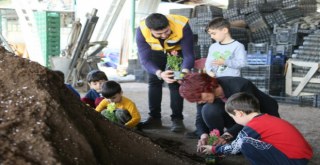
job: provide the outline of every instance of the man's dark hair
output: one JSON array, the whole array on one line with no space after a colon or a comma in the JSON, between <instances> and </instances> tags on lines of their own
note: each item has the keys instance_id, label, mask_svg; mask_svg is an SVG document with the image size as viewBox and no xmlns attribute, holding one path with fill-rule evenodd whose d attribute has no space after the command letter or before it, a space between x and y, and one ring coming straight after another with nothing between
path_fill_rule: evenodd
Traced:
<instances>
[{"instance_id":1,"label":"man's dark hair","mask_svg":"<svg viewBox=\"0 0 320 165\"><path fill-rule=\"evenodd\" d=\"M108 98L109 98L119 93L121 93L122 90L120 84L114 81L108 81L104 82L101 86L101 93L103 97Z\"/></svg>"},{"instance_id":2,"label":"man's dark hair","mask_svg":"<svg viewBox=\"0 0 320 165\"><path fill-rule=\"evenodd\" d=\"M108 79L105 73L99 70L93 70L89 72L87 76L87 81L88 83L92 82L101 81L99 80L104 80L108 81Z\"/></svg>"},{"instance_id":3,"label":"man's dark hair","mask_svg":"<svg viewBox=\"0 0 320 165\"><path fill-rule=\"evenodd\" d=\"M145 22L147 27L152 30L161 30L166 28L169 24L169 22L167 18L163 14L157 13L152 13L154 14L150 14L146 19Z\"/></svg>"},{"instance_id":4,"label":"man's dark hair","mask_svg":"<svg viewBox=\"0 0 320 165\"><path fill-rule=\"evenodd\" d=\"M64 74L62 71L58 70L53 70L55 73L59 75L59 76L63 81L64 82L65 81Z\"/></svg>"},{"instance_id":5,"label":"man's dark hair","mask_svg":"<svg viewBox=\"0 0 320 165\"><path fill-rule=\"evenodd\" d=\"M260 109L259 100L254 96L250 94L244 93L238 93L234 94L230 97L228 99L226 103L225 104L225 108L226 112L231 114L235 115L234 110L238 110L242 111L247 115L251 113L256 112L260 113Z\"/></svg>"},{"instance_id":6,"label":"man's dark hair","mask_svg":"<svg viewBox=\"0 0 320 165\"><path fill-rule=\"evenodd\" d=\"M221 17L217 17L213 19L206 25L205 29L205 33L206 31L208 34L208 30L211 29L217 29L222 30L220 29L227 28L228 30L228 32L230 32L230 28L231 26L229 21Z\"/></svg>"}]
</instances>

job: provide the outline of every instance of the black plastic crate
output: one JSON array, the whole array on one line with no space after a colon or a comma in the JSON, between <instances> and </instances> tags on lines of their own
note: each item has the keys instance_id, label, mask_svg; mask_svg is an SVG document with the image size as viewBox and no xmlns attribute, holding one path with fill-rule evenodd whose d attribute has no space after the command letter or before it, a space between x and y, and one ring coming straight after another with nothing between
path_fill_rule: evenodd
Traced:
<instances>
[{"instance_id":1,"label":"black plastic crate","mask_svg":"<svg viewBox=\"0 0 320 165\"><path fill-rule=\"evenodd\" d=\"M286 59L284 55L272 55L271 52L268 54L263 54L247 55L247 64L250 65L285 65Z\"/></svg>"},{"instance_id":2,"label":"black plastic crate","mask_svg":"<svg viewBox=\"0 0 320 165\"><path fill-rule=\"evenodd\" d=\"M270 92L272 93L268 93L270 97L274 98L279 104L291 105L304 106L309 106L318 107L319 105L319 97L318 95L302 96L291 96L283 93L279 93L281 94Z\"/></svg>"},{"instance_id":3,"label":"black plastic crate","mask_svg":"<svg viewBox=\"0 0 320 165\"><path fill-rule=\"evenodd\" d=\"M143 69L135 69L134 71L134 75L137 76L145 75L144 74L146 71Z\"/></svg>"},{"instance_id":4,"label":"black plastic crate","mask_svg":"<svg viewBox=\"0 0 320 165\"><path fill-rule=\"evenodd\" d=\"M262 77L250 77L242 76L242 77L247 79L251 81L257 88L267 90L269 91L274 90L281 91L279 90L284 89L285 80L284 76L272 77L268 78Z\"/></svg>"},{"instance_id":5,"label":"black plastic crate","mask_svg":"<svg viewBox=\"0 0 320 165\"><path fill-rule=\"evenodd\" d=\"M134 70L135 80L137 82L145 82L145 84L148 80L148 74L146 70L144 69L136 69Z\"/></svg>"},{"instance_id":6,"label":"black plastic crate","mask_svg":"<svg viewBox=\"0 0 320 165\"><path fill-rule=\"evenodd\" d=\"M284 32L278 32L276 35L276 43L279 44L290 44L294 45L294 46L298 44L298 33Z\"/></svg>"},{"instance_id":7,"label":"black plastic crate","mask_svg":"<svg viewBox=\"0 0 320 165\"><path fill-rule=\"evenodd\" d=\"M129 59L128 62L129 66L131 64L137 64L137 59Z\"/></svg>"},{"instance_id":8,"label":"black plastic crate","mask_svg":"<svg viewBox=\"0 0 320 165\"><path fill-rule=\"evenodd\" d=\"M194 48L195 59L197 60L198 59L207 58L210 45L195 45Z\"/></svg>"},{"instance_id":9,"label":"black plastic crate","mask_svg":"<svg viewBox=\"0 0 320 165\"><path fill-rule=\"evenodd\" d=\"M269 50L269 45L266 41L265 43L249 43L248 46L248 54L268 54Z\"/></svg>"},{"instance_id":10,"label":"black plastic crate","mask_svg":"<svg viewBox=\"0 0 320 165\"><path fill-rule=\"evenodd\" d=\"M283 77L284 66L278 65L249 65L242 68L241 69L241 75L244 77L248 77L246 78L253 77L259 77L268 78L277 76L279 77Z\"/></svg>"},{"instance_id":11,"label":"black plastic crate","mask_svg":"<svg viewBox=\"0 0 320 165\"><path fill-rule=\"evenodd\" d=\"M273 55L281 54L287 56L285 57L290 58L292 57L293 49L293 45L289 44L285 45L282 45L270 46L270 50L271 50Z\"/></svg>"},{"instance_id":12,"label":"black plastic crate","mask_svg":"<svg viewBox=\"0 0 320 165\"><path fill-rule=\"evenodd\" d=\"M223 17L227 19L228 18L234 17L240 15L240 9L238 8L231 8L233 9L228 9L222 12L223 13Z\"/></svg>"}]
</instances>

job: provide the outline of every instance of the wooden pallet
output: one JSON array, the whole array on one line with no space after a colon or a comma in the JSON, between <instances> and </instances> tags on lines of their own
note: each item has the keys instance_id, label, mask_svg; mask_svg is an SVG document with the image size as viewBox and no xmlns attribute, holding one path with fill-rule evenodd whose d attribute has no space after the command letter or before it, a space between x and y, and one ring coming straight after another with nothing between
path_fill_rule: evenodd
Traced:
<instances>
[{"instance_id":1,"label":"wooden pallet","mask_svg":"<svg viewBox=\"0 0 320 165\"><path fill-rule=\"evenodd\" d=\"M285 69L286 77L286 93L289 95L295 96L302 95L314 95L314 93L311 93L301 92L308 82L309 83L320 83L320 79L312 78L313 76L317 71L320 67L320 63L305 62L291 61L287 61L286 66L286 71ZM311 67L307 74L303 78L299 77L292 77L292 65L295 65L307 67ZM300 82L297 88L293 91L292 88L292 82L294 82L295 81Z\"/></svg>"}]
</instances>

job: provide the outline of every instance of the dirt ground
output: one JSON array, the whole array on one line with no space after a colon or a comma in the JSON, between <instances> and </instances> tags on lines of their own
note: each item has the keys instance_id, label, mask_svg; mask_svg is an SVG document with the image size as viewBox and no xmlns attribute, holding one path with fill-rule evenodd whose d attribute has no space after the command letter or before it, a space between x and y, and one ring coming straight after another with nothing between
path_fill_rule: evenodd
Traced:
<instances>
[{"instance_id":1,"label":"dirt ground","mask_svg":"<svg viewBox=\"0 0 320 165\"><path fill-rule=\"evenodd\" d=\"M298 128L303 135L310 144L313 149L313 157L309 164L312 165L316 165L320 164L320 119L320 109L311 107L303 107L284 105L280 104L279 109L280 114L282 118L288 121ZM197 139L191 139L184 136L183 133L175 133L170 131L171 126L172 122L170 120L171 111L169 106L170 104L169 96L169 92L168 88L163 88L162 115L162 121L163 125L161 128L151 129L144 129L143 132L151 138L155 140L163 138L164 139L172 140L178 143L173 143L174 147L178 147L179 149L183 150L188 153L203 156L202 154L196 152ZM125 96L129 98L136 103L138 109L142 117L142 121L148 117L148 106L147 95L148 85L144 83L125 82L127 83L121 83L121 85ZM185 100L184 107L184 123L186 127L187 131L191 131L195 130L195 116L196 114L195 103L190 103ZM243 155L231 155L233 156L228 156L222 159L219 164L245 165L250 164ZM79 89L82 96L86 93L80 89Z\"/></svg>"}]
</instances>

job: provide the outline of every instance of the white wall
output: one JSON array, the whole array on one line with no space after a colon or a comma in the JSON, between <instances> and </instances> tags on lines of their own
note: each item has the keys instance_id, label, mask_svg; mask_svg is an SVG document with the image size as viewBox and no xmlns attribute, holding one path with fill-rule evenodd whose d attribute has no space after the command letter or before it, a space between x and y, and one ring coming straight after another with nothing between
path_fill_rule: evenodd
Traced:
<instances>
[{"instance_id":1,"label":"white wall","mask_svg":"<svg viewBox=\"0 0 320 165\"><path fill-rule=\"evenodd\" d=\"M165 14L163 15L168 15L170 10L171 9L175 9L190 8L194 8L194 6L192 5L185 5L183 4L162 2L163 3L160 3L159 7L157 12L160 13Z\"/></svg>"},{"instance_id":2,"label":"white wall","mask_svg":"<svg viewBox=\"0 0 320 165\"><path fill-rule=\"evenodd\" d=\"M86 13L91 13L93 8L95 8L98 10L97 15L99 19L92 36L91 41L96 41L97 34L101 27L108 10L109 10L109 7L113 0L107 0L103 1L99 0L90 0L90 3L88 3L88 0L77 0L76 13L76 17L80 18L80 20L83 26L85 25L86 17ZM120 48L122 40L121 36L123 32L122 30L124 25L123 26L125 19L130 19L131 13L131 0L127 0L124 5L121 12L120 13L117 20L114 25L113 29L110 34L108 40L107 40L109 43L107 47L110 48Z\"/></svg>"}]
</instances>

